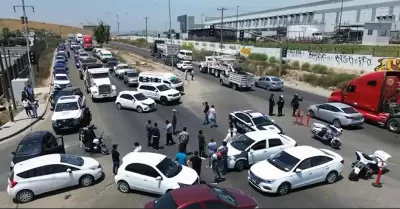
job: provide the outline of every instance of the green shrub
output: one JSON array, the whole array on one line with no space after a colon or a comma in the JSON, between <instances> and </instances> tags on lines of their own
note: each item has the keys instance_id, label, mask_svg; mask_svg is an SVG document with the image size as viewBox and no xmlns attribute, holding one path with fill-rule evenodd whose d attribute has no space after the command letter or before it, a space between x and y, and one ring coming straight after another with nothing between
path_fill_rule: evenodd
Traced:
<instances>
[{"instance_id":1,"label":"green shrub","mask_svg":"<svg viewBox=\"0 0 400 209\"><path fill-rule=\"evenodd\" d=\"M331 73L330 69L324 65L316 64L317 65L313 65L311 69L311 72L318 74L327 74Z\"/></svg>"},{"instance_id":2,"label":"green shrub","mask_svg":"<svg viewBox=\"0 0 400 209\"><path fill-rule=\"evenodd\" d=\"M204 57L209 56L210 56L214 53L211 51L202 50L200 51L196 50L192 50L193 54L192 53L193 57L193 60L196 61L200 61L204 59Z\"/></svg>"},{"instance_id":3,"label":"green shrub","mask_svg":"<svg viewBox=\"0 0 400 209\"><path fill-rule=\"evenodd\" d=\"M310 72L311 65L310 64L306 62L307 63L303 63L301 67L301 70L304 71Z\"/></svg>"},{"instance_id":4,"label":"green shrub","mask_svg":"<svg viewBox=\"0 0 400 209\"><path fill-rule=\"evenodd\" d=\"M294 70L299 70L300 69L300 65L299 61L293 61L291 64L291 68Z\"/></svg>"},{"instance_id":5,"label":"green shrub","mask_svg":"<svg viewBox=\"0 0 400 209\"><path fill-rule=\"evenodd\" d=\"M185 50L192 50L193 51L194 50L194 46L189 45L185 45L180 47Z\"/></svg>"},{"instance_id":6,"label":"green shrub","mask_svg":"<svg viewBox=\"0 0 400 209\"><path fill-rule=\"evenodd\" d=\"M301 81L308 83L313 86L318 86L326 88L333 87L341 88L347 85L348 82L356 77L357 76L353 74L339 73L341 74L319 75L308 73L307 74L303 74L300 78Z\"/></svg>"},{"instance_id":7,"label":"green shrub","mask_svg":"<svg viewBox=\"0 0 400 209\"><path fill-rule=\"evenodd\" d=\"M250 54L247 58L251 60L263 61L267 61L268 60L268 56L264 54L255 53L251 53L253 54Z\"/></svg>"},{"instance_id":8,"label":"green shrub","mask_svg":"<svg viewBox=\"0 0 400 209\"><path fill-rule=\"evenodd\" d=\"M274 57L269 57L269 61L268 59L269 63L274 64L278 62L278 60Z\"/></svg>"},{"instance_id":9,"label":"green shrub","mask_svg":"<svg viewBox=\"0 0 400 209\"><path fill-rule=\"evenodd\" d=\"M300 78L299 80L304 82L308 83L313 86L317 86L317 83L319 76L318 76L314 74L310 74L306 73L307 74L303 74Z\"/></svg>"}]
</instances>

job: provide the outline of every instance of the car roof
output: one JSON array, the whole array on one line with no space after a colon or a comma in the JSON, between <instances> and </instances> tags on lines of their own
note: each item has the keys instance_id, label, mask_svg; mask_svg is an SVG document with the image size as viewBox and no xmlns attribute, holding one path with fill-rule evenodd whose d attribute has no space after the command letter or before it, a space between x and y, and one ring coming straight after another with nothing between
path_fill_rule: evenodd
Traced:
<instances>
[{"instance_id":1,"label":"car roof","mask_svg":"<svg viewBox=\"0 0 400 209\"><path fill-rule=\"evenodd\" d=\"M124 156L123 159L123 163L141 163L154 166L158 165L161 161L167 157L167 156L158 153L146 152L131 152Z\"/></svg>"},{"instance_id":2,"label":"car roof","mask_svg":"<svg viewBox=\"0 0 400 209\"><path fill-rule=\"evenodd\" d=\"M247 115L252 118L255 118L265 116L265 114L264 114L259 111L253 110L239 110L241 111L236 111L232 113L243 113Z\"/></svg>"},{"instance_id":3,"label":"car roof","mask_svg":"<svg viewBox=\"0 0 400 209\"><path fill-rule=\"evenodd\" d=\"M120 91L119 95L124 94L134 95L139 94L143 94L141 92L137 91Z\"/></svg>"},{"instance_id":4,"label":"car roof","mask_svg":"<svg viewBox=\"0 0 400 209\"><path fill-rule=\"evenodd\" d=\"M137 71L133 69L126 69L126 71L124 72L131 73L137 73Z\"/></svg>"},{"instance_id":5,"label":"car roof","mask_svg":"<svg viewBox=\"0 0 400 209\"><path fill-rule=\"evenodd\" d=\"M259 141L264 139L277 138L282 138L279 133L272 132L268 130L259 130L257 131L253 131L245 133L245 135L252 139L256 141Z\"/></svg>"},{"instance_id":6,"label":"car roof","mask_svg":"<svg viewBox=\"0 0 400 209\"><path fill-rule=\"evenodd\" d=\"M80 88L78 87L68 87L64 88L58 91L59 92L64 91L62 92L66 91L70 92L75 90Z\"/></svg>"},{"instance_id":7,"label":"car roof","mask_svg":"<svg viewBox=\"0 0 400 209\"><path fill-rule=\"evenodd\" d=\"M200 202L204 200L213 200L217 199L217 198L216 194L212 191L211 191L210 187L205 184L199 184L193 186L176 189L172 190L170 193L173 199L176 203L178 206L187 203L196 202Z\"/></svg>"},{"instance_id":8,"label":"car roof","mask_svg":"<svg viewBox=\"0 0 400 209\"><path fill-rule=\"evenodd\" d=\"M324 103L326 104L334 106L340 109L345 108L347 108L352 107L348 105L343 103L334 102L332 103Z\"/></svg>"},{"instance_id":9,"label":"car roof","mask_svg":"<svg viewBox=\"0 0 400 209\"><path fill-rule=\"evenodd\" d=\"M148 75L155 76L161 76L166 77L164 76L171 77L175 77L177 76L173 73L167 72L156 72L158 71L154 72L155 71L151 72L142 72L138 75L140 76L144 76Z\"/></svg>"},{"instance_id":10,"label":"car roof","mask_svg":"<svg viewBox=\"0 0 400 209\"><path fill-rule=\"evenodd\" d=\"M61 155L59 154L47 154L49 155L44 155L40 156L16 163L13 169L14 173L16 174L29 170L33 168L39 167L45 165L53 164L57 164L60 163L61 159Z\"/></svg>"},{"instance_id":11,"label":"car roof","mask_svg":"<svg viewBox=\"0 0 400 209\"><path fill-rule=\"evenodd\" d=\"M58 98L60 99L58 99L57 103L62 103L77 102L79 98L79 96L77 95L69 95L67 96L62 96Z\"/></svg>"},{"instance_id":12,"label":"car roof","mask_svg":"<svg viewBox=\"0 0 400 209\"><path fill-rule=\"evenodd\" d=\"M55 76L61 76L68 77L68 75L63 73L56 73Z\"/></svg>"},{"instance_id":13,"label":"car roof","mask_svg":"<svg viewBox=\"0 0 400 209\"><path fill-rule=\"evenodd\" d=\"M91 74L96 74L107 73L109 72L109 68L105 68L101 67L102 68L96 68L88 69L88 72Z\"/></svg>"},{"instance_id":14,"label":"car roof","mask_svg":"<svg viewBox=\"0 0 400 209\"><path fill-rule=\"evenodd\" d=\"M140 85L139 84L139 88L141 86L151 86L158 87L156 86L166 85L162 83L144 83Z\"/></svg>"},{"instance_id":15,"label":"car roof","mask_svg":"<svg viewBox=\"0 0 400 209\"><path fill-rule=\"evenodd\" d=\"M120 63L116 66L130 66L128 64L124 63Z\"/></svg>"},{"instance_id":16,"label":"car roof","mask_svg":"<svg viewBox=\"0 0 400 209\"><path fill-rule=\"evenodd\" d=\"M35 142L38 142L43 140L43 136L49 133L52 133L48 131L38 131L30 133L23 138L20 142L20 144Z\"/></svg>"},{"instance_id":17,"label":"car roof","mask_svg":"<svg viewBox=\"0 0 400 209\"><path fill-rule=\"evenodd\" d=\"M326 156L326 154L322 151L321 150L310 146L302 145L303 146L298 146L285 149L284 151L289 154L301 160L316 156Z\"/></svg>"}]
</instances>

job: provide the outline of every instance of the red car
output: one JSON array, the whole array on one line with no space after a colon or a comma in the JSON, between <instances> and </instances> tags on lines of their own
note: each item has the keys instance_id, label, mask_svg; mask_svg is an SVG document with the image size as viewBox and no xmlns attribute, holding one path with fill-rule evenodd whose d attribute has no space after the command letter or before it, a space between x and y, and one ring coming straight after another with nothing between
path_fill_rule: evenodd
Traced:
<instances>
[{"instance_id":1,"label":"red car","mask_svg":"<svg viewBox=\"0 0 400 209\"><path fill-rule=\"evenodd\" d=\"M144 208L156 208L197 209L216 208L221 209L236 208L251 209L258 208L258 204L254 198L247 194L239 190L233 189L228 189L220 188L205 184L200 184L198 185L176 189L169 192L155 200L147 203Z\"/></svg>"}]
</instances>

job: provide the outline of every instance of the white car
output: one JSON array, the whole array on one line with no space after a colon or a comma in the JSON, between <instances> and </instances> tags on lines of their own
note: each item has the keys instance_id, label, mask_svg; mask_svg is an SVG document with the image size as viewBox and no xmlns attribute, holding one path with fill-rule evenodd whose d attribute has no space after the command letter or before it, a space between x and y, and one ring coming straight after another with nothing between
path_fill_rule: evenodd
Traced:
<instances>
[{"instance_id":1,"label":"white car","mask_svg":"<svg viewBox=\"0 0 400 209\"><path fill-rule=\"evenodd\" d=\"M114 67L114 72L115 76L119 78L120 79L122 79L124 74L126 70L131 69L133 69L127 64L118 64L118 65Z\"/></svg>"},{"instance_id":2,"label":"white car","mask_svg":"<svg viewBox=\"0 0 400 209\"><path fill-rule=\"evenodd\" d=\"M78 185L85 187L91 186L97 180L103 176L103 169L99 162L92 158L87 157L83 157L65 154L48 154L17 163L9 175L7 190L8 194L19 202L24 203L32 201L35 196L45 193L73 186Z\"/></svg>"},{"instance_id":3,"label":"white car","mask_svg":"<svg viewBox=\"0 0 400 209\"><path fill-rule=\"evenodd\" d=\"M176 64L177 68L178 69L184 71L193 69L193 66L191 61L181 61Z\"/></svg>"},{"instance_id":4,"label":"white car","mask_svg":"<svg viewBox=\"0 0 400 209\"><path fill-rule=\"evenodd\" d=\"M163 105L167 105L174 102L178 103L181 99L181 95L179 91L174 89L172 89L164 84L159 84L150 83L146 84L141 84L137 89L138 92L140 92L153 99L160 102Z\"/></svg>"},{"instance_id":5,"label":"white car","mask_svg":"<svg viewBox=\"0 0 400 209\"><path fill-rule=\"evenodd\" d=\"M256 131L248 132L242 135L236 135L227 146L228 148L228 169L235 169L241 171L247 167L254 164L264 160L277 153L284 149L294 147L298 145L295 140L287 136L282 134L278 134L272 131L268 130L264 130L262 131Z\"/></svg>"},{"instance_id":6,"label":"white car","mask_svg":"<svg viewBox=\"0 0 400 209\"><path fill-rule=\"evenodd\" d=\"M119 168L117 173L114 178L119 191L126 193L131 190L135 190L162 195L172 190L193 185L200 183L198 175L195 170L189 167L181 165L172 159L164 155L158 153L142 152L131 152L122 159L122 164Z\"/></svg>"},{"instance_id":7,"label":"white car","mask_svg":"<svg viewBox=\"0 0 400 209\"><path fill-rule=\"evenodd\" d=\"M62 96L57 100L52 117L52 125L54 130L57 134L60 130L65 129L75 129L79 128L82 123L82 120L84 116L83 112L86 105L84 100L78 95L74 95L70 96Z\"/></svg>"},{"instance_id":8,"label":"white car","mask_svg":"<svg viewBox=\"0 0 400 209\"><path fill-rule=\"evenodd\" d=\"M62 89L68 87L72 87L71 82L68 76L69 75L63 74L55 74L54 77L53 81L54 87L54 89Z\"/></svg>"},{"instance_id":9,"label":"white car","mask_svg":"<svg viewBox=\"0 0 400 209\"><path fill-rule=\"evenodd\" d=\"M274 155L270 158L253 165L248 172L248 181L259 190L266 193L276 193L279 195L286 195L292 189L298 188L323 182L330 184L334 183L342 173L344 160L340 155L332 151L325 149L319 149L309 146L299 146L286 149Z\"/></svg>"},{"instance_id":10,"label":"white car","mask_svg":"<svg viewBox=\"0 0 400 209\"><path fill-rule=\"evenodd\" d=\"M135 91L123 91L121 92L120 92L116 99L115 103L118 109L126 108L129 109L133 109L140 113L144 112L148 112L156 109L156 104L154 100L148 97L142 93Z\"/></svg>"}]
</instances>

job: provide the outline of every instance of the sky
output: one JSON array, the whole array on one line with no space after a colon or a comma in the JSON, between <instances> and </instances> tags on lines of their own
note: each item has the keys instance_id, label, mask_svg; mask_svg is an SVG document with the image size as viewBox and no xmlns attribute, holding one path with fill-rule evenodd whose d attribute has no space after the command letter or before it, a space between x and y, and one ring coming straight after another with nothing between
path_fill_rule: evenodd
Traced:
<instances>
[{"instance_id":1,"label":"sky","mask_svg":"<svg viewBox=\"0 0 400 209\"><path fill-rule=\"evenodd\" d=\"M120 32L129 32L145 29L145 17L149 17L148 22L148 30L159 31L165 31L169 26L168 0L68 0L25 0L25 5L34 7L35 12L33 13L31 8L27 8L26 12L29 20L33 21L46 22L67 25L80 26L83 24L95 24L100 20L102 20L111 26L112 30L116 32L117 24L116 15L106 14L108 13L119 14ZM224 12L224 15L236 15L236 7L240 5L239 14L283 7L293 5L319 1L317 0L281 0L277 1L269 0L188 0L170 0L171 4L171 16L172 28L178 30L177 16L186 14L191 16L195 16L195 22L200 24L202 14L207 17L221 17L221 12L216 9L222 7L229 9ZM15 13L12 6L22 4L22 0L1 0L0 14L0 18L19 18L22 14L22 8L17 8Z\"/></svg>"}]
</instances>

